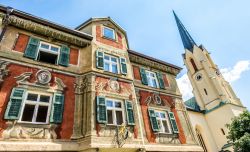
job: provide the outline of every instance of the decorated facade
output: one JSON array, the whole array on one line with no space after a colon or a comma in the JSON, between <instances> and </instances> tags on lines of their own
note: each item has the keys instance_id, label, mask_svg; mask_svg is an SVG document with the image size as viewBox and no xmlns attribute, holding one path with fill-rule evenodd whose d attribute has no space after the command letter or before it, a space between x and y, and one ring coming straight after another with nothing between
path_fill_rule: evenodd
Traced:
<instances>
[{"instance_id":1,"label":"decorated facade","mask_svg":"<svg viewBox=\"0 0 250 152\"><path fill-rule=\"evenodd\" d=\"M0 5L0 106L0 151L123 151L203 151L194 132L184 105L175 79L181 68L166 62L150 57L129 49L128 40L125 30L117 24L110 18L91 18L73 30L18 10Z\"/></svg>"}]
</instances>

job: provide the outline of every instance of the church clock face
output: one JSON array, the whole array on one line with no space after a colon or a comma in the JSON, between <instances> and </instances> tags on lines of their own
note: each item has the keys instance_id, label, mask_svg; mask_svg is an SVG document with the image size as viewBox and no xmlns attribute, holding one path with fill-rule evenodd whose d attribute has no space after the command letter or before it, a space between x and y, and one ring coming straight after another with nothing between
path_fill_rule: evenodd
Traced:
<instances>
[{"instance_id":1,"label":"church clock face","mask_svg":"<svg viewBox=\"0 0 250 152\"><path fill-rule=\"evenodd\" d=\"M202 79L202 75L201 74L197 74L195 77L196 80L199 81Z\"/></svg>"}]
</instances>

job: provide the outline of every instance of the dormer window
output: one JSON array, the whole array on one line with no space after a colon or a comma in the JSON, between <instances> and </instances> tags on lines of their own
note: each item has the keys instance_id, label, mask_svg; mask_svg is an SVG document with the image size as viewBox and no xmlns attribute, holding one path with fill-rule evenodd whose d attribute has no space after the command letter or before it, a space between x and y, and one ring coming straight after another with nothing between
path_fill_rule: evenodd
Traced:
<instances>
[{"instance_id":1,"label":"dormer window","mask_svg":"<svg viewBox=\"0 0 250 152\"><path fill-rule=\"evenodd\" d=\"M103 36L106 38L110 39L115 40L115 33L114 29L108 28L109 27L104 27L103 30Z\"/></svg>"},{"instance_id":2,"label":"dormer window","mask_svg":"<svg viewBox=\"0 0 250 152\"><path fill-rule=\"evenodd\" d=\"M52 45L48 43L42 42L40 42L37 58L38 61L54 64L57 64L58 63L58 59L60 47L58 46Z\"/></svg>"}]
</instances>

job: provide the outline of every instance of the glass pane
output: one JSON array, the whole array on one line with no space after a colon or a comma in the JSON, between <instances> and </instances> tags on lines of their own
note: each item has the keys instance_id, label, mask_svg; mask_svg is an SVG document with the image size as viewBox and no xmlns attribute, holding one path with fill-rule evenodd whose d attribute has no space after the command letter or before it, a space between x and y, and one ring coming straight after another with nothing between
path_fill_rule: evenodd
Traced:
<instances>
[{"instance_id":1,"label":"glass pane","mask_svg":"<svg viewBox=\"0 0 250 152\"><path fill-rule=\"evenodd\" d=\"M157 121L159 128L160 131L163 132L162 123L161 125L161 120L157 120Z\"/></svg>"},{"instance_id":2,"label":"glass pane","mask_svg":"<svg viewBox=\"0 0 250 152\"><path fill-rule=\"evenodd\" d=\"M33 115L34 113L35 105L30 105L26 104L23 111L22 119L20 120L25 121L32 122Z\"/></svg>"},{"instance_id":3,"label":"glass pane","mask_svg":"<svg viewBox=\"0 0 250 152\"><path fill-rule=\"evenodd\" d=\"M104 58L104 59L109 61L110 59L110 57L105 55Z\"/></svg>"},{"instance_id":4,"label":"glass pane","mask_svg":"<svg viewBox=\"0 0 250 152\"><path fill-rule=\"evenodd\" d=\"M48 106L39 106L38 109L37 115L36 122L46 122L47 114L48 110Z\"/></svg>"},{"instance_id":5,"label":"glass pane","mask_svg":"<svg viewBox=\"0 0 250 152\"><path fill-rule=\"evenodd\" d=\"M163 118L165 118L165 113L160 113L160 117Z\"/></svg>"},{"instance_id":6,"label":"glass pane","mask_svg":"<svg viewBox=\"0 0 250 152\"><path fill-rule=\"evenodd\" d=\"M40 102L45 102L49 103L50 99L50 96L41 95L40 98Z\"/></svg>"},{"instance_id":7,"label":"glass pane","mask_svg":"<svg viewBox=\"0 0 250 152\"><path fill-rule=\"evenodd\" d=\"M118 73L118 69L116 64L112 64L112 72L114 73Z\"/></svg>"},{"instance_id":8,"label":"glass pane","mask_svg":"<svg viewBox=\"0 0 250 152\"><path fill-rule=\"evenodd\" d=\"M112 57L111 60L113 62L117 62L117 58Z\"/></svg>"},{"instance_id":9,"label":"glass pane","mask_svg":"<svg viewBox=\"0 0 250 152\"><path fill-rule=\"evenodd\" d=\"M169 133L170 132L168 127L167 122L168 121L164 120L162 121L164 128L164 132Z\"/></svg>"},{"instance_id":10,"label":"glass pane","mask_svg":"<svg viewBox=\"0 0 250 152\"><path fill-rule=\"evenodd\" d=\"M109 63L105 63L104 66L104 70L106 71L110 71L109 68L110 70L109 65Z\"/></svg>"},{"instance_id":11,"label":"glass pane","mask_svg":"<svg viewBox=\"0 0 250 152\"><path fill-rule=\"evenodd\" d=\"M41 44L41 48L48 49L49 49L49 45L45 44Z\"/></svg>"},{"instance_id":12,"label":"glass pane","mask_svg":"<svg viewBox=\"0 0 250 152\"><path fill-rule=\"evenodd\" d=\"M111 101L107 101L106 104L107 107L113 107L113 102Z\"/></svg>"},{"instance_id":13,"label":"glass pane","mask_svg":"<svg viewBox=\"0 0 250 152\"><path fill-rule=\"evenodd\" d=\"M155 79L153 79L152 82L152 87L157 87L157 83Z\"/></svg>"},{"instance_id":14,"label":"glass pane","mask_svg":"<svg viewBox=\"0 0 250 152\"><path fill-rule=\"evenodd\" d=\"M122 111L116 111L116 119L117 125L121 125L123 122Z\"/></svg>"},{"instance_id":15,"label":"glass pane","mask_svg":"<svg viewBox=\"0 0 250 152\"><path fill-rule=\"evenodd\" d=\"M150 73L150 76L153 77L154 77L154 73Z\"/></svg>"},{"instance_id":16,"label":"glass pane","mask_svg":"<svg viewBox=\"0 0 250 152\"><path fill-rule=\"evenodd\" d=\"M37 101L38 94L37 96L37 94L33 94L29 93L27 97L27 100L33 101Z\"/></svg>"},{"instance_id":17,"label":"glass pane","mask_svg":"<svg viewBox=\"0 0 250 152\"><path fill-rule=\"evenodd\" d=\"M108 124L113 124L113 118L112 111L111 110L107 110L108 120Z\"/></svg>"},{"instance_id":18,"label":"glass pane","mask_svg":"<svg viewBox=\"0 0 250 152\"><path fill-rule=\"evenodd\" d=\"M121 102L115 102L115 107L120 108L121 108Z\"/></svg>"},{"instance_id":19,"label":"glass pane","mask_svg":"<svg viewBox=\"0 0 250 152\"><path fill-rule=\"evenodd\" d=\"M57 47L51 46L51 51L58 52L59 48Z\"/></svg>"},{"instance_id":20,"label":"glass pane","mask_svg":"<svg viewBox=\"0 0 250 152\"><path fill-rule=\"evenodd\" d=\"M114 39L114 31L112 29L104 28L104 36L108 38Z\"/></svg>"},{"instance_id":21,"label":"glass pane","mask_svg":"<svg viewBox=\"0 0 250 152\"><path fill-rule=\"evenodd\" d=\"M159 117L159 112L155 112L155 116L158 117Z\"/></svg>"}]
</instances>

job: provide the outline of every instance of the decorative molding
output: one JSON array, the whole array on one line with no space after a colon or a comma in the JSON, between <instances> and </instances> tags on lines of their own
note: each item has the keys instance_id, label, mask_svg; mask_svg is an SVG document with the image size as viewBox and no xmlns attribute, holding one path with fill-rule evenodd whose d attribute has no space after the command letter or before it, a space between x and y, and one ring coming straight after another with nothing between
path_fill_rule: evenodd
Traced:
<instances>
[{"instance_id":1,"label":"decorative molding","mask_svg":"<svg viewBox=\"0 0 250 152\"><path fill-rule=\"evenodd\" d=\"M29 82L33 73L31 72L25 72L18 76L14 77L16 80L18 85L21 86L26 86L45 89L51 89L53 91L63 91L66 87L66 86L60 78L56 77L54 77L54 81L55 85L54 86L50 86L51 77L51 73L49 71L45 70L39 70L36 74L36 78L37 78L35 82L33 83ZM42 76L39 79L39 75ZM44 77L45 81L41 79L44 79L42 77ZM41 81L44 81L44 83L42 82L41 84Z\"/></svg>"},{"instance_id":2,"label":"decorative molding","mask_svg":"<svg viewBox=\"0 0 250 152\"><path fill-rule=\"evenodd\" d=\"M50 82L51 78L51 74L48 70L42 69L43 70L39 70L36 74L37 83L39 83L43 85L48 84Z\"/></svg>"},{"instance_id":3,"label":"decorative molding","mask_svg":"<svg viewBox=\"0 0 250 152\"><path fill-rule=\"evenodd\" d=\"M33 33L39 34L55 39L65 42L67 42L77 46L82 47L86 46L86 43L88 43L85 39L60 31L47 26L42 25L31 21L30 20L22 19L16 16L10 15L8 19L8 22L9 24L19 28L24 29Z\"/></svg>"},{"instance_id":4,"label":"decorative molding","mask_svg":"<svg viewBox=\"0 0 250 152\"><path fill-rule=\"evenodd\" d=\"M20 75L13 78L17 79L16 80L18 85L19 84L28 84L29 82L27 81L31 79L30 78L32 74L32 72L25 72Z\"/></svg>"},{"instance_id":5,"label":"decorative molding","mask_svg":"<svg viewBox=\"0 0 250 152\"><path fill-rule=\"evenodd\" d=\"M83 91L84 89L87 85L87 78L86 77L82 78L83 77L77 77L75 83L74 82L74 87L75 91L74 89L75 94L83 94Z\"/></svg>"},{"instance_id":6,"label":"decorative molding","mask_svg":"<svg viewBox=\"0 0 250 152\"><path fill-rule=\"evenodd\" d=\"M56 85L54 87L55 90L58 90L63 91L66 87L66 86L60 78L54 77L54 80Z\"/></svg>"},{"instance_id":7,"label":"decorative molding","mask_svg":"<svg viewBox=\"0 0 250 152\"><path fill-rule=\"evenodd\" d=\"M8 71L7 67L10 63L10 62L2 60L0 60L0 85L4 80L3 81L4 77L8 75L9 69Z\"/></svg>"},{"instance_id":8,"label":"decorative molding","mask_svg":"<svg viewBox=\"0 0 250 152\"><path fill-rule=\"evenodd\" d=\"M176 75L179 73L179 70L176 69L165 65L161 64L157 62L152 61L138 56L131 54L129 54L129 58L131 62L134 62L142 65L152 67L150 68L158 69L158 70L170 73Z\"/></svg>"},{"instance_id":9,"label":"decorative molding","mask_svg":"<svg viewBox=\"0 0 250 152\"><path fill-rule=\"evenodd\" d=\"M56 139L57 137L55 130L55 128L58 127L54 124L48 125L27 124L19 124L15 122L17 121L11 122L10 121L5 124L7 124L7 128L3 131L3 133L2 137L5 139L43 139Z\"/></svg>"},{"instance_id":10,"label":"decorative molding","mask_svg":"<svg viewBox=\"0 0 250 152\"><path fill-rule=\"evenodd\" d=\"M119 98L129 99L133 98L133 88L132 84L128 83L126 83L120 82L112 78L110 79L99 77L97 77L95 83L95 89L99 96L100 95L106 96L107 95Z\"/></svg>"}]
</instances>

